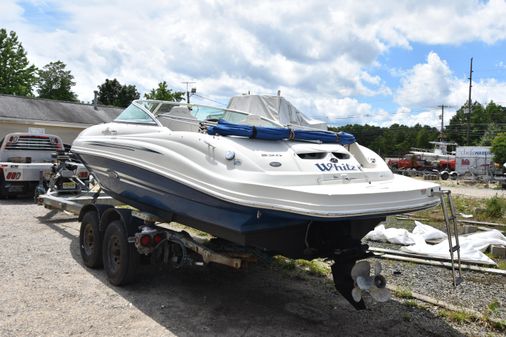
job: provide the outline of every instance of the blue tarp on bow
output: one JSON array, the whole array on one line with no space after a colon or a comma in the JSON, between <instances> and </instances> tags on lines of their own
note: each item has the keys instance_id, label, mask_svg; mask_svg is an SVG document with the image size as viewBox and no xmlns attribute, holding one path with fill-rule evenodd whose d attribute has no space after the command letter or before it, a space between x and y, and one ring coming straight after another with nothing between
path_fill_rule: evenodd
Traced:
<instances>
[{"instance_id":1,"label":"blue tarp on bow","mask_svg":"<svg viewBox=\"0 0 506 337\"><path fill-rule=\"evenodd\" d=\"M319 141L323 143L338 143L342 145L347 145L355 142L355 137L351 134L343 132L334 133L330 131L308 130L295 130L288 128L261 127L246 125L230 123L220 118L217 125L208 127L208 134L212 135L233 136L239 136L257 139L272 140L283 140L287 139L297 141Z\"/></svg>"}]
</instances>

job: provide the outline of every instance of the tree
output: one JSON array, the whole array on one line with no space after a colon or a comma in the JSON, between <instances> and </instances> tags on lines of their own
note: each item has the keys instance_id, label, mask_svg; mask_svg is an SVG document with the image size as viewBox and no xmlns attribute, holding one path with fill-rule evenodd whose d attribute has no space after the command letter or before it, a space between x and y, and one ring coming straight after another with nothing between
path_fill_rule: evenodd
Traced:
<instances>
[{"instance_id":1,"label":"tree","mask_svg":"<svg viewBox=\"0 0 506 337\"><path fill-rule=\"evenodd\" d=\"M501 132L503 133L500 133L493 139L492 144L491 151L494 155L494 161L501 164L506 163L506 132Z\"/></svg>"},{"instance_id":2,"label":"tree","mask_svg":"<svg viewBox=\"0 0 506 337\"><path fill-rule=\"evenodd\" d=\"M137 99L141 96L134 85L121 85L117 79L110 80L106 79L104 83L98 86L98 101L102 104L107 105L111 105L121 107L127 107L133 100Z\"/></svg>"},{"instance_id":3,"label":"tree","mask_svg":"<svg viewBox=\"0 0 506 337\"><path fill-rule=\"evenodd\" d=\"M158 83L158 88L154 89L153 89L148 93L144 94L145 98L150 99L170 101L175 101L179 102L183 100L184 98L185 93L183 92L173 92L172 89L168 89L166 81L165 81Z\"/></svg>"},{"instance_id":4,"label":"tree","mask_svg":"<svg viewBox=\"0 0 506 337\"><path fill-rule=\"evenodd\" d=\"M6 30L2 28L0 31L0 93L7 94L12 94L24 96L28 96L32 94L32 89L36 82L36 71L37 69L34 65L30 65L26 56L26 52L21 44L18 40L16 33L12 31L8 34Z\"/></svg>"},{"instance_id":5,"label":"tree","mask_svg":"<svg viewBox=\"0 0 506 337\"><path fill-rule=\"evenodd\" d=\"M43 69L38 71L39 76L38 83L38 91L39 97L44 98L69 101L76 101L78 96L70 89L75 85L74 78L70 71L65 69L66 65L61 61L56 61L45 65Z\"/></svg>"},{"instance_id":6,"label":"tree","mask_svg":"<svg viewBox=\"0 0 506 337\"><path fill-rule=\"evenodd\" d=\"M382 127L367 125L359 125L355 124L342 126L338 128L331 127L330 130L335 131L345 131L353 134L359 143L379 153L383 156L403 156L410 151L412 147L429 148L430 144L429 142L437 139L439 133L437 129L426 125L422 126L418 124L412 127L409 127L404 125L394 124L389 127Z\"/></svg>"}]
</instances>

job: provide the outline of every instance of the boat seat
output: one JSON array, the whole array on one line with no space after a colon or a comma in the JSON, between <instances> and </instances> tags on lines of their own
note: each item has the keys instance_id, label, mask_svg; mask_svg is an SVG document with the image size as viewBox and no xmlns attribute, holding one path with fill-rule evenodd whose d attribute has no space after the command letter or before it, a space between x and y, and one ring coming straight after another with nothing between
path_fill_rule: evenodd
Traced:
<instances>
[{"instance_id":1,"label":"boat seat","mask_svg":"<svg viewBox=\"0 0 506 337\"><path fill-rule=\"evenodd\" d=\"M188 108L183 106L177 106L179 107L174 107L168 112L159 115L158 117L161 124L166 127L173 131L186 131L199 132L199 122L196 117L193 116Z\"/></svg>"}]
</instances>

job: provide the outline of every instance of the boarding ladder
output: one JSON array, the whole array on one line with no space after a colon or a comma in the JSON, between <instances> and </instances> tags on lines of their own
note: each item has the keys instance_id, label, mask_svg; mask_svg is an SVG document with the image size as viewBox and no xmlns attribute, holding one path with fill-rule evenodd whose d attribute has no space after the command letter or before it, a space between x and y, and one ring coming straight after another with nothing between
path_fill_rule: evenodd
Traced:
<instances>
[{"instance_id":1,"label":"boarding ladder","mask_svg":"<svg viewBox=\"0 0 506 337\"><path fill-rule=\"evenodd\" d=\"M441 205L445 222L446 230L449 246L450 257L452 269L453 285L457 286L463 281L461 269L460 247L459 242L459 237L457 225L457 221L455 207L452 199L450 190L442 190L434 194L439 196L441 201ZM455 259L455 252L457 253L456 260ZM453 245L453 240L455 241L455 245ZM455 265L456 261L457 263L457 269Z\"/></svg>"}]
</instances>

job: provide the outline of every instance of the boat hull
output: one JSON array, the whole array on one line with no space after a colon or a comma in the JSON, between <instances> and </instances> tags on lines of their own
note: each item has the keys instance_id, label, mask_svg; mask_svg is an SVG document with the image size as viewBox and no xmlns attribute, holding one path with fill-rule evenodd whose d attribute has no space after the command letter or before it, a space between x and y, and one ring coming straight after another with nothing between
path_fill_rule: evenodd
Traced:
<instances>
[{"instance_id":1,"label":"boat hull","mask_svg":"<svg viewBox=\"0 0 506 337\"><path fill-rule=\"evenodd\" d=\"M131 164L105 157L88 154L81 154L81 159L92 172L104 190L114 198L124 203L153 214L167 221L176 221L242 245L250 245L278 252L291 257L308 257L307 245L320 248L309 253L319 256L326 256L330 253L323 247L331 244L319 242L331 239L333 247L345 247L352 243L356 243L386 217L389 213L334 218L305 215L270 209L265 209L232 203L194 189L167 177ZM316 241L308 244L308 240Z\"/></svg>"}]
</instances>

